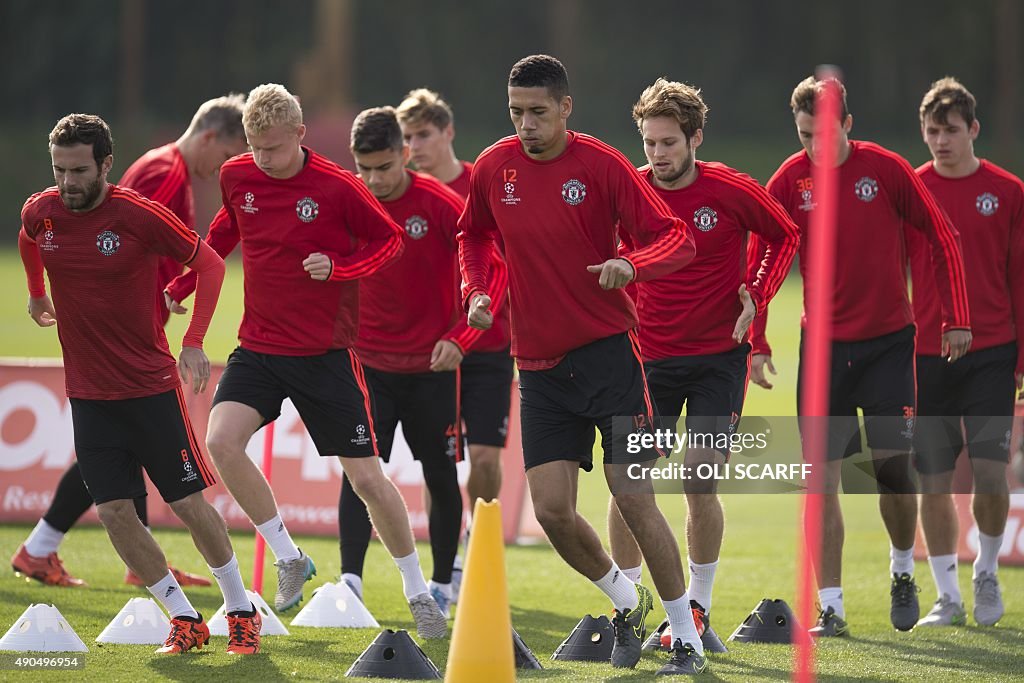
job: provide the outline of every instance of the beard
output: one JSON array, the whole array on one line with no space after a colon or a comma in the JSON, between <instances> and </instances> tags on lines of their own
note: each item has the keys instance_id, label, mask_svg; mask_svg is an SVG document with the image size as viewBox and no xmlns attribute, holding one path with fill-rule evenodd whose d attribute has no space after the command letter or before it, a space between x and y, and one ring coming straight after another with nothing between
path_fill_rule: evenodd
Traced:
<instances>
[{"instance_id":1,"label":"beard","mask_svg":"<svg viewBox=\"0 0 1024 683\"><path fill-rule=\"evenodd\" d=\"M677 170L670 171L666 174L662 175L655 174L655 178L659 181L667 184L671 184L677 181L693 167L694 161L694 157L692 153L684 159Z\"/></svg>"},{"instance_id":2,"label":"beard","mask_svg":"<svg viewBox=\"0 0 1024 683\"><path fill-rule=\"evenodd\" d=\"M60 196L66 208L73 211L80 211L91 207L96 201L100 195L103 185L101 178L98 177L92 182L86 185L80 192L74 193L69 193L63 189L60 190Z\"/></svg>"}]
</instances>

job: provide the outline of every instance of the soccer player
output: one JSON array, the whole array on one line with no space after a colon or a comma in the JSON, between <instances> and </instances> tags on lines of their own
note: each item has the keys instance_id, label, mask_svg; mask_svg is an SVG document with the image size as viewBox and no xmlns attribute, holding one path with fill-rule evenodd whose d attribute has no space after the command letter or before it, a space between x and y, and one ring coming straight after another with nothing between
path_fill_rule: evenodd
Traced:
<instances>
[{"instance_id":1,"label":"soccer player","mask_svg":"<svg viewBox=\"0 0 1024 683\"><path fill-rule=\"evenodd\" d=\"M138 518L132 500L145 494L143 468L190 533L224 594L229 631L228 653L251 654L259 651L261 616L247 597L223 519L200 493L215 481L195 440L185 405L182 382L187 382L196 393L204 391L211 372L201 345L217 302L224 273L224 262L168 209L129 189L106 182L113 162L113 141L107 124L95 115L71 114L60 120L48 137L56 186L32 196L23 207L19 247L28 278L30 315L40 327L57 325L64 358L66 387L72 411L76 454L84 480L111 541L123 561L138 575L171 616L170 634L158 653L179 653L206 645L210 637L208 626L183 593L160 548ZM176 368L161 326L154 324L157 299L149 295L161 257L167 256L189 265L197 275L197 299ZM48 272L54 301L46 295L43 270Z\"/></svg>"},{"instance_id":2,"label":"soccer player","mask_svg":"<svg viewBox=\"0 0 1024 683\"><path fill-rule=\"evenodd\" d=\"M466 489L471 503L477 499L491 500L499 498L502 480L501 453L507 441L514 367L510 351L510 327L508 307L503 306L494 312L494 323L474 344L473 350L464 357L460 369L460 408L466 431L470 468ZM411 160L418 169L442 181L464 199L468 196L472 164L458 159L453 149L454 123L452 109L437 93L423 88L410 91L397 109L398 118L411 153ZM461 561L457 556L452 579L454 596L457 600L461 575Z\"/></svg>"},{"instance_id":3,"label":"soccer player","mask_svg":"<svg viewBox=\"0 0 1024 683\"><path fill-rule=\"evenodd\" d=\"M745 338L756 311L764 309L783 283L799 245L798 228L778 202L750 177L722 164L696 160L708 109L698 88L660 78L644 91L632 111L649 164L639 171L676 215L692 223L697 256L686 268L637 286L638 308L643 318L639 336L648 383L660 417L678 418L685 403L687 432L715 435L715 444L735 433L745 398L750 347ZM689 600L705 647L719 652L725 648L709 625L712 591L724 530L724 515L714 481L684 483L688 510L686 529L690 571ZM609 534L613 558L631 580L639 582L641 553L614 503L609 507ZM690 446L684 461L693 468L702 463L725 464L729 451ZM757 234L767 245L765 259L746 269L747 232ZM628 235L623 235L624 248L630 248Z\"/></svg>"},{"instance_id":4,"label":"soccer player","mask_svg":"<svg viewBox=\"0 0 1024 683\"><path fill-rule=\"evenodd\" d=\"M974 338L970 352L952 364L942 357L940 303L930 266L927 245L918 235L908 234L915 316L919 325L917 354L918 416L915 462L922 481L921 519L938 594L935 604L918 625L926 626L962 625L967 622L957 577L958 519L951 492L954 464L964 444L960 424L964 424L974 483L973 514L979 529L979 553L973 565L974 619L981 625L994 625L1005 612L996 570L1009 506L1006 471L1015 395L1024 380L1024 276L1019 265L1024 261L1024 186L1020 179L987 160L978 159L972 147L980 129L974 96L956 79L947 77L933 83L920 105L921 132L933 159L916 170L918 175L960 231Z\"/></svg>"},{"instance_id":5,"label":"soccer player","mask_svg":"<svg viewBox=\"0 0 1024 683\"><path fill-rule=\"evenodd\" d=\"M245 151L245 139L241 119L244 96L230 95L207 101L200 106L185 133L174 142L149 151L137 160L126 170L118 184L131 189L169 208L186 227L192 228L195 222L191 177L206 180L215 175L225 160ZM81 586L85 582L67 573L57 553L64 536L93 503L83 481L78 463L74 461L61 478L49 508L10 562L15 570L48 585ZM165 304L163 288L183 271L183 266L174 257L160 257L154 294L158 299L153 311L160 326L166 323L170 311ZM210 586L209 579L170 567L180 585ZM148 527L148 514L145 494L134 501L142 525ZM125 579L127 584L144 586L142 580L128 568Z\"/></svg>"},{"instance_id":6,"label":"soccer player","mask_svg":"<svg viewBox=\"0 0 1024 683\"><path fill-rule=\"evenodd\" d=\"M862 450L856 409L863 410L882 517L890 538L890 621L897 630L912 630L920 615L914 573L913 550L917 517L917 499L909 462L916 406L914 368L915 326L907 292L903 225L923 234L929 243L937 292L943 306L942 354L953 363L970 347L971 337L962 258L956 231L909 164L900 156L876 144L848 139L853 120L847 109L845 89L839 84L843 104L837 125L838 220L832 337L828 451L826 455L823 538L818 578L821 613L810 633L815 636L842 636L848 633L841 586L841 574L844 528L838 493L842 460ZM791 106L803 150L784 161L766 187L784 206L801 230L801 271L807 300L806 239L810 214L817 207L811 169L820 150L814 134L814 100L823 83L811 77L800 82L791 95ZM763 368L770 365L771 349L765 336L766 315L759 311L754 323L751 380L770 390ZM759 261L765 245L754 248L755 262ZM798 376L798 409L802 409L800 380Z\"/></svg>"},{"instance_id":7,"label":"soccer player","mask_svg":"<svg viewBox=\"0 0 1024 683\"><path fill-rule=\"evenodd\" d=\"M456 237L458 220L465 202L436 178L406 169L409 154L394 108L382 107L362 111L354 121L351 134L351 151L361 179L405 233L403 255L394 263L360 282L360 326L355 348L361 359L373 398L373 425L383 459L388 460L398 421L414 456L420 463L432 503L429 511L433 569L430 592L447 617L452 599L452 572L461 529L463 505L455 464L461 457L461 430L459 426L459 364L483 332L469 327L460 310L459 275ZM345 477L338 504L343 576L361 595L361 577L371 529L365 506ZM492 263L490 288L503 296L507 288L506 268L499 258Z\"/></svg>"},{"instance_id":8,"label":"soccer player","mask_svg":"<svg viewBox=\"0 0 1024 683\"><path fill-rule=\"evenodd\" d=\"M579 470L591 471L595 425L602 433L606 478L616 477L623 468L612 449L623 435L612 431L612 416L632 416L633 434L648 426L654 416L636 338L637 312L624 286L674 272L694 258L694 245L683 221L675 216L620 152L590 136L566 130L573 104L565 68L555 57L534 54L515 63L508 79L509 112L517 134L498 141L482 153L474 166L468 203L459 223L464 300L472 327L487 328L493 320L489 308L496 293L486 290L495 237L503 239L511 286L512 351L520 371L524 461L536 517L562 559L602 590L612 602L615 638L611 658L614 667L634 667L640 658L646 618L653 604L650 591L626 578L604 550L594 529L575 509ZM707 665L690 610L677 543L649 488L617 486L616 501L647 562L677 638L665 673L703 671ZM620 255L617 250L619 232L628 233L639 248ZM658 455L651 449L637 456L647 468Z\"/></svg>"},{"instance_id":9,"label":"soccer player","mask_svg":"<svg viewBox=\"0 0 1024 683\"><path fill-rule=\"evenodd\" d=\"M354 489L366 503L375 527L395 560L421 637L440 638L447 634L447 622L430 595L420 567L404 502L378 461L369 396L362 365L352 349L359 319L358 279L372 274L395 259L402 251L401 231L355 176L301 144L306 131L298 100L279 84L263 84L250 92L242 117L251 152L226 162L220 172L223 206L211 226L207 240L221 254L229 253L241 240L245 283L244 315L239 330L240 346L231 354L213 400L207 444L227 487L277 556L278 586L274 607L283 611L300 603L303 584L316 572L312 560L294 544L281 518L268 482L244 450L255 431L278 417L283 400L290 397L321 456L337 456ZM192 290L188 273L169 285L169 297L177 303Z\"/></svg>"}]
</instances>

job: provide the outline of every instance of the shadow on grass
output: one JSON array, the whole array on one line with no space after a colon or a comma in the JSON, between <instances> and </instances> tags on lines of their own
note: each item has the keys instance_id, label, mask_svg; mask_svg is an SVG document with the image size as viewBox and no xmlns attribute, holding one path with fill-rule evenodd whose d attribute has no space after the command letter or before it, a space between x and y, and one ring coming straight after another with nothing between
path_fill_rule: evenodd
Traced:
<instances>
[{"instance_id":1,"label":"shadow on grass","mask_svg":"<svg viewBox=\"0 0 1024 683\"><path fill-rule=\"evenodd\" d=\"M147 663L147 667L157 674L171 680L186 682L192 682L206 678L218 680L241 680L245 679L255 681L282 680L287 679L265 650L253 655L238 656L232 659L227 666L211 666L216 662L222 661L213 650L182 655L155 655Z\"/></svg>"}]
</instances>

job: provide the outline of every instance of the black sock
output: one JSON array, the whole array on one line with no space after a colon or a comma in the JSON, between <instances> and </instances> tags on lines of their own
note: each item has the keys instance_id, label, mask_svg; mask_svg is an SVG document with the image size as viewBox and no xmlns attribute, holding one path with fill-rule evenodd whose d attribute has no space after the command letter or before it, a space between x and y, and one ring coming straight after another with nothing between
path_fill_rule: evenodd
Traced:
<instances>
[{"instance_id":1,"label":"black sock","mask_svg":"<svg viewBox=\"0 0 1024 683\"><path fill-rule=\"evenodd\" d=\"M339 536L341 560L341 573L362 576L364 563L371 536L372 528L367 508L362 500L356 493L347 476L343 476L342 486L339 498Z\"/></svg>"},{"instance_id":2,"label":"black sock","mask_svg":"<svg viewBox=\"0 0 1024 683\"><path fill-rule=\"evenodd\" d=\"M446 459L443 464L424 465L423 473L432 501L429 519L429 525L433 565L432 581L443 584L451 583L452 569L457 552L463 512L463 502L458 483L456 468L453 461Z\"/></svg>"},{"instance_id":3,"label":"black sock","mask_svg":"<svg viewBox=\"0 0 1024 683\"><path fill-rule=\"evenodd\" d=\"M69 467L60 480L49 508L43 518L49 525L66 534L78 520L93 504L93 500L86 487L81 475L77 460Z\"/></svg>"}]
</instances>

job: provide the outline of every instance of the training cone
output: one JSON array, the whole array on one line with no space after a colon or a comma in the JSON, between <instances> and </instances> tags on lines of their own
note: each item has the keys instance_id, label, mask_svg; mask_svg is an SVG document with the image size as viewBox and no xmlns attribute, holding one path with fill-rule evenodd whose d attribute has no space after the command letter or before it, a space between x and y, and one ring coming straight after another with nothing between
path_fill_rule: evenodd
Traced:
<instances>
[{"instance_id":1,"label":"training cone","mask_svg":"<svg viewBox=\"0 0 1024 683\"><path fill-rule=\"evenodd\" d=\"M792 643L792 628L800 628L792 611L785 601L780 599L775 600L764 598L760 602L746 619L741 623L730 637L730 641L754 643Z\"/></svg>"},{"instance_id":2,"label":"training cone","mask_svg":"<svg viewBox=\"0 0 1024 683\"><path fill-rule=\"evenodd\" d=\"M260 632L261 636L282 635L290 635L287 629L259 593L247 590L247 594L254 607L260 612L262 619L262 626ZM207 623L212 635L221 636L228 636L225 605L222 605Z\"/></svg>"},{"instance_id":3,"label":"training cone","mask_svg":"<svg viewBox=\"0 0 1024 683\"><path fill-rule=\"evenodd\" d=\"M365 606L343 580L336 584L328 582L315 590L311 599L291 621L291 626L354 628L380 628L379 624Z\"/></svg>"},{"instance_id":4,"label":"training cone","mask_svg":"<svg viewBox=\"0 0 1024 683\"><path fill-rule=\"evenodd\" d=\"M606 662L610 660L614 637L612 627L608 617L603 615L597 618L587 614L580 621L566 639L561 643L552 656L552 660L571 661L585 661Z\"/></svg>"},{"instance_id":5,"label":"training cone","mask_svg":"<svg viewBox=\"0 0 1024 683\"><path fill-rule=\"evenodd\" d=\"M371 644L356 660L346 673L345 677L373 677L397 679L415 679L424 680L441 678L438 668L412 639L406 630L393 631L389 629L380 633Z\"/></svg>"},{"instance_id":6,"label":"training cone","mask_svg":"<svg viewBox=\"0 0 1024 683\"><path fill-rule=\"evenodd\" d=\"M170 627L169 621L160 606L151 598L136 597L129 600L121 610L96 638L97 643L153 645L163 644L168 635Z\"/></svg>"},{"instance_id":7,"label":"training cone","mask_svg":"<svg viewBox=\"0 0 1024 683\"><path fill-rule=\"evenodd\" d=\"M501 509L499 501L486 502L477 498L472 518L473 522L447 664L445 679L446 683L476 683L480 681L491 683L515 682L515 657L512 638L508 637L512 629L507 587ZM506 634L505 637L492 637L487 634Z\"/></svg>"},{"instance_id":8,"label":"training cone","mask_svg":"<svg viewBox=\"0 0 1024 683\"><path fill-rule=\"evenodd\" d=\"M55 606L42 604L31 604L8 631L0 640L0 650L11 651L75 652L85 652L89 650Z\"/></svg>"},{"instance_id":9,"label":"training cone","mask_svg":"<svg viewBox=\"0 0 1024 683\"><path fill-rule=\"evenodd\" d=\"M533 669L538 670L543 668L539 660L518 634L513 627L512 632L513 645L515 660L515 665L517 669Z\"/></svg>"}]
</instances>

